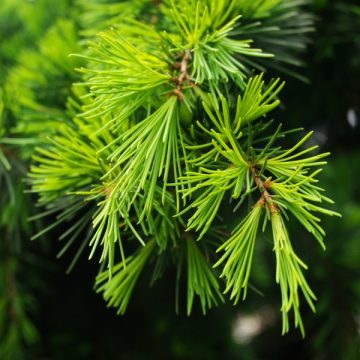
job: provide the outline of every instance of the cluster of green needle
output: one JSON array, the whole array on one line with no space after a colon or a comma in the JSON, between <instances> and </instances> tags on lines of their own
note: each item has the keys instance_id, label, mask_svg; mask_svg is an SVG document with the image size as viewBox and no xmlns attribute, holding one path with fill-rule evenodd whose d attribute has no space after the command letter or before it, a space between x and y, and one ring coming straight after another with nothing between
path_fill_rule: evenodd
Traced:
<instances>
[{"instance_id":1,"label":"cluster of green needle","mask_svg":"<svg viewBox=\"0 0 360 360\"><path fill-rule=\"evenodd\" d=\"M296 219L323 245L324 232L317 214L338 215L322 207L322 202L332 202L324 196L316 178L327 154L319 154L314 147L304 149L303 145L311 134L305 136L289 149L283 149L278 142L290 133L274 127L267 114L279 105L278 95L283 85L279 80L264 82L262 74L256 76L252 71L285 63L298 65L293 47L297 40L301 51L306 43L306 33L312 29L309 16L300 11L301 1L244 1L144 1L108 3L92 1L82 5L87 9L81 20L86 48L73 57L85 65L79 69L82 79L73 86L66 113L69 119L56 126L56 133L50 136L48 144L37 149L29 177L33 192L40 194L39 203L46 206L45 212L34 217L53 214L57 220L39 233L36 237L61 224L68 223L60 239L68 239L62 254L78 239L83 238L75 259L89 245L91 258L100 251L100 273L96 281L98 291L102 292L109 305L118 307L120 314L125 312L135 284L146 264L153 264L153 280L159 279L168 266L176 267L179 279L185 271L187 280L187 314L191 312L195 294L199 297L203 311L223 301L222 288L235 303L246 296L258 232L267 230L267 223L271 224L276 262L276 279L281 289L284 332L288 331L288 312L294 310L295 324L303 330L300 314L300 291L313 310L315 297L303 275L306 265L298 258L292 246L286 226L289 217ZM228 229L229 225L220 223L222 208L231 198L234 211L241 207L248 213L227 236L219 228ZM94 38L95 24L112 25ZM122 8L133 10L127 19L119 14ZM283 20L286 13L288 19L297 19L296 24L290 25ZM278 41L283 23L284 41Z\"/></svg>"}]
</instances>

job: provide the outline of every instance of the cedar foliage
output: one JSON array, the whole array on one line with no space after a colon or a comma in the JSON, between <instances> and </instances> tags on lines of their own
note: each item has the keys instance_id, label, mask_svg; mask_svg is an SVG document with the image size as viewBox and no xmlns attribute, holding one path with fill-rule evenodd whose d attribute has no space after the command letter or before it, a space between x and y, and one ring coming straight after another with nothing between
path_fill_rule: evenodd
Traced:
<instances>
[{"instance_id":1,"label":"cedar foliage","mask_svg":"<svg viewBox=\"0 0 360 360\"><path fill-rule=\"evenodd\" d=\"M257 1L217 1L213 0L189 1L92 1L77 1L77 12L65 1L59 1L59 9L68 19L60 18L49 27L42 24L45 35L38 39L36 47L22 50L15 66L6 65L6 81L3 88L1 156L5 208L10 203L19 177L23 177L30 158L31 166L27 177L28 190L38 196L38 210L28 206L32 222L21 227L35 239L40 239L57 229L65 245L58 255L73 252L70 271L82 253L99 262L99 273L95 281L96 291L121 314L125 313L135 287L145 269L153 271L152 281L160 279L169 267L177 270L176 283L185 276L186 312L189 316L198 297L203 313L228 298L235 304L245 299L250 288L256 290L256 283L251 282L252 265L257 261L254 251L258 242L270 236L275 260L274 279L280 287L283 334L289 331L289 313L300 332L305 334L300 307L304 302L315 312L316 297L305 277L306 264L298 255L288 224L297 221L324 247L325 232L320 223L323 216L340 216L331 209L332 200L326 196L318 178L329 154L320 152L317 146L308 145L312 132L302 134L303 129L290 129L272 118L280 104L281 91L285 85L278 77L286 74L303 80L301 54L306 48L314 23L314 17L305 10L306 1L275 0ZM24 341L33 341L36 331L24 322ZM14 221L23 222L27 215L14 212ZM15 10L8 0L2 14ZM37 5L43 10L49 5L44 1ZM6 251L18 252L6 244ZM268 72L277 76L269 79Z\"/></svg>"}]
</instances>

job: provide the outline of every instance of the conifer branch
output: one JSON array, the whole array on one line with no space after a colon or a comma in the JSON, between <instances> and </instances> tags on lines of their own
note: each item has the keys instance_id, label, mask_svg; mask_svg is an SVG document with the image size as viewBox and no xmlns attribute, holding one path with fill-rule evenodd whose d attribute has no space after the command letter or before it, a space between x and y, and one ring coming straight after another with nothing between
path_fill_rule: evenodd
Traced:
<instances>
[{"instance_id":1,"label":"conifer branch","mask_svg":"<svg viewBox=\"0 0 360 360\"><path fill-rule=\"evenodd\" d=\"M101 271L97 278L97 288L109 304L124 314L135 285L144 267L154 259L154 279L158 279L167 266L175 266L180 272L185 257L187 276L187 314L191 312L195 296L199 297L203 312L222 301L216 270L212 269L212 258L203 253L217 249L214 262L225 282L225 291L235 303L246 297L260 224L263 219L263 232L271 221L276 261L276 280L279 284L282 298L283 332L288 331L288 312L293 309L296 325L303 331L300 313L300 291L312 309L315 298L302 273L303 262L295 255L283 217L291 214L324 246L319 214L334 216L340 215L323 207L322 203L331 203L317 184L317 176L327 154L311 153L316 147L303 148L310 135L305 136L288 149L283 149L280 141L294 131L275 128L267 116L280 104L279 95L284 84L278 79L265 83L263 74L250 76L253 70L286 64L293 66L301 65L298 55L305 46L313 19L302 11L303 1L285 2L280 0L250 1L186 0L157 2L146 0L111 3L93 1L80 2L84 12L81 17L82 33L89 48L74 49L79 53L72 60L81 63L77 76L82 78L72 88L66 111L62 112L65 124L54 124L56 134L49 137L45 145L36 149L29 177L33 192L39 193L39 202L47 209L33 218L56 214L56 220L33 237L38 238L58 225L68 224L60 238L70 241L61 253L65 252L82 232L86 232L80 249L90 244L90 258L100 251ZM246 213L235 228L218 232L224 206ZM132 256L127 255L134 244L141 247ZM0 152L1 164L6 167L5 156Z\"/></svg>"}]
</instances>

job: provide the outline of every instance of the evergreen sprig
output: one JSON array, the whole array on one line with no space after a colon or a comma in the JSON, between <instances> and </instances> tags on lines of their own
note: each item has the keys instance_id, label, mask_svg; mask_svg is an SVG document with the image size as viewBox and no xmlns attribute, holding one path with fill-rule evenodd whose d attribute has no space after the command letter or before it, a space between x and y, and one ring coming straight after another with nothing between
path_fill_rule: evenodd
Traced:
<instances>
[{"instance_id":1,"label":"evergreen sprig","mask_svg":"<svg viewBox=\"0 0 360 360\"><path fill-rule=\"evenodd\" d=\"M300 311L299 288L300 288L307 302L312 310L315 311L314 303L313 302L316 298L306 281L302 272L301 268L307 269L306 265L295 253L292 247L286 227L283 218L277 211L273 211L271 215L271 220L274 243L274 249L276 257L276 282L280 284L282 299L282 305L281 309L283 316L283 335L289 330L288 312L293 309L295 317L295 327L299 326L303 336L304 336L304 329L301 318Z\"/></svg>"},{"instance_id":2,"label":"evergreen sprig","mask_svg":"<svg viewBox=\"0 0 360 360\"><path fill-rule=\"evenodd\" d=\"M168 180L170 169L176 182L182 172L181 159L183 149L181 149L181 138L178 108L178 101L176 96L172 96L157 110L141 122L132 127L123 134L123 141L111 155L108 160L113 164L111 169L105 176L113 173L117 173L113 180L113 189L117 194L120 202L119 206L130 198L130 202L134 201L139 192L143 189L146 196L146 200L144 206L144 215L151 211L158 178L162 177L165 191L168 184ZM117 170L121 168L120 172Z\"/></svg>"},{"instance_id":3,"label":"evergreen sprig","mask_svg":"<svg viewBox=\"0 0 360 360\"><path fill-rule=\"evenodd\" d=\"M187 298L187 314L190 315L191 313L194 299L194 295L198 295L200 299L202 311L205 315L207 309L211 308L213 304L217 306L219 302L224 302L224 299L220 291L220 288L218 280L201 251L198 248L194 240L190 238L186 238L187 254L188 289Z\"/></svg>"},{"instance_id":4,"label":"evergreen sprig","mask_svg":"<svg viewBox=\"0 0 360 360\"><path fill-rule=\"evenodd\" d=\"M202 312L223 301L218 275L224 279L226 292L235 303L246 297L258 234L268 231L267 224L271 222L276 262L276 280L279 284L282 296L283 332L288 332L288 313L294 311L296 326L303 330L300 312L300 290L313 310L315 297L301 272L305 266L293 249L285 221L291 213L323 246L324 231L321 226L319 215L338 216L336 212L323 208L322 202L331 203L317 184L317 176L327 154L316 153L316 147L303 147L311 134L305 136L288 149L284 149L280 142L294 130L283 131L280 124L276 129L267 115L281 103L278 97L284 84L278 79L265 83L263 74L252 75L254 68L271 67L276 61L299 66L298 55L307 42L306 34L311 30L312 18L302 11L303 1L268 0L264 1L165 1L160 4L149 1L119 2L93 0L87 3L80 1L80 5L85 11L82 18L84 40L76 56L85 64L78 69L81 79L73 87L67 102L65 124L55 120L55 135L50 133L47 144L36 149L29 178L33 192L39 193L40 204L46 207L45 212L32 218L55 213L56 220L34 237L39 237L58 225L65 226L61 239L68 238L69 245L83 235L80 251L90 244L90 259L99 250L101 266L96 285L109 305L124 313L136 283L146 264L154 267L153 280L158 279L168 266L174 266L180 275L185 263L187 278L187 314L191 313L195 296L199 296ZM224 206L241 211L246 216L237 216L235 227L221 222ZM125 19L125 13L132 13L131 18ZM95 37L95 28L102 32ZM221 225L226 231L218 231Z\"/></svg>"},{"instance_id":5,"label":"evergreen sprig","mask_svg":"<svg viewBox=\"0 0 360 360\"><path fill-rule=\"evenodd\" d=\"M272 223L278 269L282 268L283 274L276 277L280 281L283 297L284 333L288 328L287 312L293 307L295 314L295 325L303 329L299 312L298 285L290 288L291 296L286 294L287 284L299 284L309 304L313 309L312 297L314 298L301 272L299 264L303 264L293 252L286 228L279 213L291 212L307 230L313 234L323 247L324 231L319 224L320 219L313 213L321 213L332 216L340 215L320 206L321 201L332 202L321 194L322 189L316 186L316 176L320 170L310 171L313 167L318 167L326 163L322 160L328 153L314 155L306 157L308 153L315 150L317 146L296 152L312 134L307 135L290 149L284 150L280 147L274 147L274 143L283 135L279 128L261 148L257 149L251 143L255 141L254 130L246 130L246 127L254 127L267 111L271 110L279 104L277 100L268 104L281 89L275 81L267 90L264 86L260 76L249 80L243 99L238 99L234 120L230 118L228 105L224 97L220 108L215 101L207 101L215 110L216 115L210 110L207 104L203 103L209 117L210 127L199 123L199 127L212 138L212 149L194 160L194 164L200 170L187 173L181 180L192 185L191 189L187 191L187 196L195 194L195 198L185 211L195 208L195 213L188 220L187 230L202 230L199 234L199 240L209 231L212 222L215 218L226 194L230 193L233 199L241 199L235 209L248 197L255 197L258 190L259 198L250 213L234 232L231 238L222 244L217 250L226 252L214 266L224 263L222 276L226 277L227 283L225 293L231 291L231 299L238 301L243 289L245 297L251 267L253 250L263 210L265 210L263 232L269 219ZM284 266L287 270L284 277Z\"/></svg>"},{"instance_id":6,"label":"evergreen sprig","mask_svg":"<svg viewBox=\"0 0 360 360\"><path fill-rule=\"evenodd\" d=\"M96 282L97 287L97 291L102 292L105 299L109 304L110 306L114 306L118 308L118 313L123 314L125 313L131 294L139 276L155 248L156 243L154 239L150 241L133 256L128 258L123 262L120 263L115 266L113 275L110 278L108 272L104 272L98 275Z\"/></svg>"},{"instance_id":7,"label":"evergreen sprig","mask_svg":"<svg viewBox=\"0 0 360 360\"><path fill-rule=\"evenodd\" d=\"M263 210L263 204L260 200L253 208L249 214L240 225L238 229L235 229L231 237L216 250L225 252L214 266L216 267L226 261L226 264L223 269L221 276L226 278L226 288L224 293L231 291L230 299L233 299L236 304L240 298L242 291L244 300L246 297L251 268L253 255L259 224Z\"/></svg>"},{"instance_id":8,"label":"evergreen sprig","mask_svg":"<svg viewBox=\"0 0 360 360\"><path fill-rule=\"evenodd\" d=\"M240 55L260 57L268 57L273 55L264 53L259 49L250 48L249 43L252 41L248 39L240 40L232 39L230 35L239 17L235 17L225 24L220 23L216 17L219 11L212 2L207 6L200 2L196 2L196 6L191 6L180 12L177 5L172 1L172 9L171 13L177 28L177 32L183 35L182 44L176 43L180 50L191 49L191 53L193 58L193 68L191 75L195 83L202 84L206 81L210 81L210 87L213 82L227 81L230 76L238 85L243 86L245 74L244 75L245 68L243 64L236 59L236 55ZM220 5L222 14L228 10L224 1ZM194 17L189 17L185 15L191 11L194 11Z\"/></svg>"}]
</instances>

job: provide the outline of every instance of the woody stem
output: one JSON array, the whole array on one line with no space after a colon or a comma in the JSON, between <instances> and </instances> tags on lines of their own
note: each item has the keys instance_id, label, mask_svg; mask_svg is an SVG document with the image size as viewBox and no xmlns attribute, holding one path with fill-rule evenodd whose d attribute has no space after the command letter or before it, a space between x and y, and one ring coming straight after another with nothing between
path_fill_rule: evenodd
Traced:
<instances>
[{"instance_id":1,"label":"woody stem","mask_svg":"<svg viewBox=\"0 0 360 360\"><path fill-rule=\"evenodd\" d=\"M259 171L254 164L250 164L250 170L253 177L255 183L261 193L260 203L264 206L266 205L269 209L271 213L277 213L281 212L277 204L273 201L272 196L269 191L271 187L271 182L267 180L265 181L262 180Z\"/></svg>"}]
</instances>

